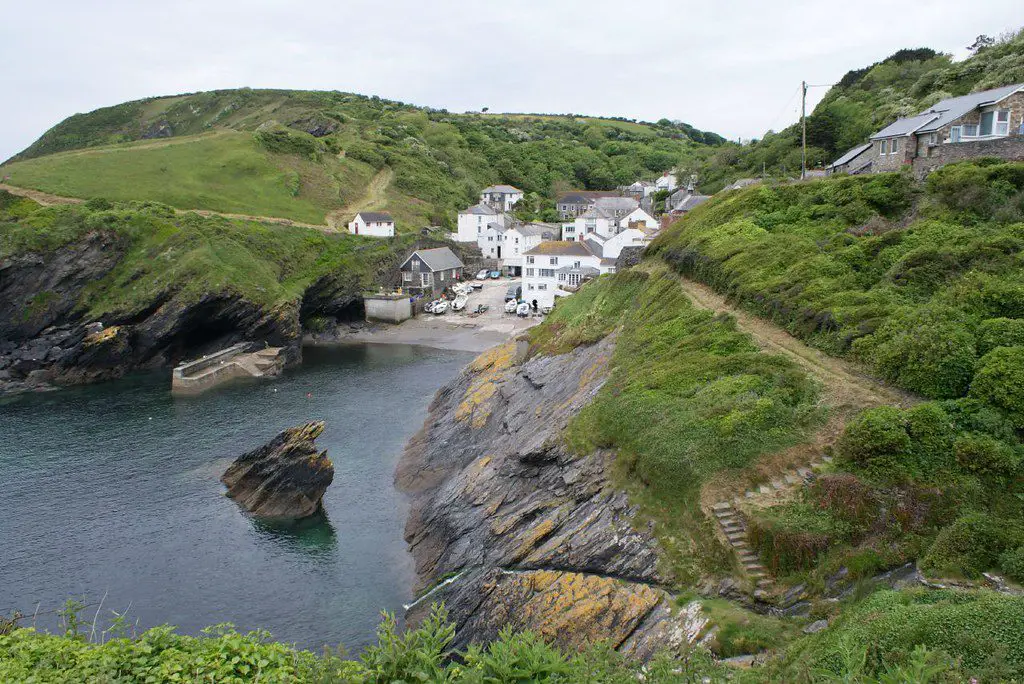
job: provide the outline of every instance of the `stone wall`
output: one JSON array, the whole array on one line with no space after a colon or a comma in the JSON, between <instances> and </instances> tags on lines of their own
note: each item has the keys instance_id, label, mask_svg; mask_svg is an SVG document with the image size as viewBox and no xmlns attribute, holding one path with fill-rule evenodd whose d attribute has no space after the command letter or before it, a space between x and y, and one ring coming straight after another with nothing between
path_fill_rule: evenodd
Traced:
<instances>
[{"instance_id":1,"label":"stone wall","mask_svg":"<svg viewBox=\"0 0 1024 684\"><path fill-rule=\"evenodd\" d=\"M870 158L872 164L871 169L874 173L899 171L907 159L908 152L915 144L911 137L898 138L899 146L897 154L888 154L882 155L880 152L881 140L871 140L872 147L856 159L862 162Z\"/></svg>"},{"instance_id":2,"label":"stone wall","mask_svg":"<svg viewBox=\"0 0 1024 684\"><path fill-rule=\"evenodd\" d=\"M931 156L915 158L913 162L914 173L919 178L924 178L929 172L946 164L963 160L982 157L996 157L1007 160L1024 161L1024 136L1012 135L1008 137L957 143L951 143L931 148Z\"/></svg>"}]
</instances>

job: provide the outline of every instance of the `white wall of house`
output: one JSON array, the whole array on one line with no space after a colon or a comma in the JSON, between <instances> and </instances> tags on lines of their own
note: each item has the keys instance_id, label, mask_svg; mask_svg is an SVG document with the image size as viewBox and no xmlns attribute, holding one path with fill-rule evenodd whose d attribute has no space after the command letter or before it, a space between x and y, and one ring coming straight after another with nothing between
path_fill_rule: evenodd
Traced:
<instances>
[{"instance_id":1,"label":"white wall of house","mask_svg":"<svg viewBox=\"0 0 1024 684\"><path fill-rule=\"evenodd\" d=\"M652 228L656 228L660 225L657 220L641 208L637 208L622 218L619 222L620 229L628 228L630 223L639 221L643 221L645 226Z\"/></svg>"},{"instance_id":2,"label":"white wall of house","mask_svg":"<svg viewBox=\"0 0 1024 684\"><path fill-rule=\"evenodd\" d=\"M678 180L675 174L670 173L659 177L655 182L656 188L658 190L675 190L678 186Z\"/></svg>"},{"instance_id":3,"label":"white wall of house","mask_svg":"<svg viewBox=\"0 0 1024 684\"><path fill-rule=\"evenodd\" d=\"M480 197L480 201L504 212L511 211L515 204L524 198L524 192L515 192L513 193L482 193Z\"/></svg>"},{"instance_id":4,"label":"white wall of house","mask_svg":"<svg viewBox=\"0 0 1024 684\"><path fill-rule=\"evenodd\" d=\"M458 217L458 230L456 240L460 242L477 242L480 236L486 229L489 223L498 223L502 225L506 225L507 216L504 213L488 215L465 212L459 212Z\"/></svg>"},{"instance_id":5,"label":"white wall of house","mask_svg":"<svg viewBox=\"0 0 1024 684\"><path fill-rule=\"evenodd\" d=\"M493 259L504 258L504 244L503 239L505 230L502 228L496 229L493 225L489 225L478 237L477 242L484 258Z\"/></svg>"},{"instance_id":6,"label":"white wall of house","mask_svg":"<svg viewBox=\"0 0 1024 684\"><path fill-rule=\"evenodd\" d=\"M521 233L518 229L513 227L505 231L502 242L502 253L503 267L523 267L522 254L540 244L543 240L541 235Z\"/></svg>"},{"instance_id":7,"label":"white wall of house","mask_svg":"<svg viewBox=\"0 0 1024 684\"><path fill-rule=\"evenodd\" d=\"M578 265L582 267L591 267L596 269L600 268L600 258L592 255L588 256L537 254L539 255L524 255L523 275L521 280L522 294L522 300L531 303L536 299L539 307L549 307L554 305L556 291L570 294L560 286L570 284L559 280L557 270L562 267Z\"/></svg>"},{"instance_id":8,"label":"white wall of house","mask_svg":"<svg viewBox=\"0 0 1024 684\"><path fill-rule=\"evenodd\" d=\"M582 240L587 233L595 233L604 238L612 237L618 230L618 226L616 221L612 218L595 214L593 211L588 211L575 220L575 229L576 241Z\"/></svg>"},{"instance_id":9,"label":"white wall of house","mask_svg":"<svg viewBox=\"0 0 1024 684\"><path fill-rule=\"evenodd\" d=\"M629 246L640 246L648 244L649 238L639 229L631 228L623 231L605 241L603 248L602 256L606 259L617 259L623 248Z\"/></svg>"},{"instance_id":10,"label":"white wall of house","mask_svg":"<svg viewBox=\"0 0 1024 684\"><path fill-rule=\"evenodd\" d=\"M393 237L395 233L395 225L393 221L389 222L374 221L368 222L364 221L361 215L357 215L352 222L348 223L348 229L351 234L376 237Z\"/></svg>"},{"instance_id":11,"label":"white wall of house","mask_svg":"<svg viewBox=\"0 0 1024 684\"><path fill-rule=\"evenodd\" d=\"M562 224L561 231L561 241L577 241L576 226L575 222L567 222Z\"/></svg>"}]
</instances>

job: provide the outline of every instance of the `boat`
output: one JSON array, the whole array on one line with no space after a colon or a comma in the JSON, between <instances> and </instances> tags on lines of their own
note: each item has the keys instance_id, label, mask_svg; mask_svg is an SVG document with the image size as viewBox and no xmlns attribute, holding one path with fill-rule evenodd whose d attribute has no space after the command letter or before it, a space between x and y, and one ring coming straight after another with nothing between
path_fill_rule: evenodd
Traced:
<instances>
[{"instance_id":1,"label":"boat","mask_svg":"<svg viewBox=\"0 0 1024 684\"><path fill-rule=\"evenodd\" d=\"M431 301L424 305L424 312L428 313L432 313L434 307L437 302L435 301Z\"/></svg>"},{"instance_id":2,"label":"boat","mask_svg":"<svg viewBox=\"0 0 1024 684\"><path fill-rule=\"evenodd\" d=\"M432 314L438 315L446 313L449 307L449 304L447 300L438 300L432 309Z\"/></svg>"},{"instance_id":3,"label":"boat","mask_svg":"<svg viewBox=\"0 0 1024 684\"><path fill-rule=\"evenodd\" d=\"M515 300L509 300L505 305L504 309L506 313L515 313L519 303Z\"/></svg>"},{"instance_id":4,"label":"boat","mask_svg":"<svg viewBox=\"0 0 1024 684\"><path fill-rule=\"evenodd\" d=\"M531 305L527 302L522 302L518 304L516 310L516 314L520 317L524 317L528 316L531 310Z\"/></svg>"},{"instance_id":5,"label":"boat","mask_svg":"<svg viewBox=\"0 0 1024 684\"><path fill-rule=\"evenodd\" d=\"M460 293L451 304L452 311L460 311L464 309L468 301L468 296L464 293Z\"/></svg>"}]
</instances>

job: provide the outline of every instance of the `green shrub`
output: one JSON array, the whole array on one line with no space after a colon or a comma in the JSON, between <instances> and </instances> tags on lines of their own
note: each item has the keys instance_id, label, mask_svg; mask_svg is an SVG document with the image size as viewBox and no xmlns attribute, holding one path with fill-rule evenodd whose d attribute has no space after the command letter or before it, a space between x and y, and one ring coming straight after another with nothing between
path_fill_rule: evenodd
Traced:
<instances>
[{"instance_id":1,"label":"green shrub","mask_svg":"<svg viewBox=\"0 0 1024 684\"><path fill-rule=\"evenodd\" d=\"M920 565L924 572L941 576L961 576L970 578L977 577L983 572L995 566L1002 551L1006 544L1006 535L999 522L984 514L972 512L940 531Z\"/></svg>"},{"instance_id":2,"label":"green shrub","mask_svg":"<svg viewBox=\"0 0 1024 684\"><path fill-rule=\"evenodd\" d=\"M260 146L268 151L281 154L297 154L317 160L325 148L323 143L311 135L303 131L299 131L271 122L260 126L252 135Z\"/></svg>"},{"instance_id":3,"label":"green shrub","mask_svg":"<svg viewBox=\"0 0 1024 684\"><path fill-rule=\"evenodd\" d=\"M957 461L962 469L970 473L985 475L1007 476L1016 471L1020 464L1021 456L1011 445L987 435L978 433L968 433L958 437L955 442L954 449Z\"/></svg>"},{"instance_id":4,"label":"green shrub","mask_svg":"<svg viewBox=\"0 0 1024 684\"><path fill-rule=\"evenodd\" d=\"M758 551L774 574L781 574L810 569L819 555L834 545L846 541L851 537L852 529L848 522L837 518L829 512L809 505L803 502L794 502L760 511L749 519L748 536L752 547Z\"/></svg>"},{"instance_id":5,"label":"green shrub","mask_svg":"<svg viewBox=\"0 0 1024 684\"><path fill-rule=\"evenodd\" d=\"M1005 574L1016 581L1024 583L1024 545L1013 549L1008 549L1001 554L999 560L1000 567Z\"/></svg>"},{"instance_id":6,"label":"green shrub","mask_svg":"<svg viewBox=\"0 0 1024 684\"><path fill-rule=\"evenodd\" d=\"M978 370L971 384L970 395L987 403L1003 411L1018 429L1024 429L1024 345L1015 347L998 347L984 356L980 361Z\"/></svg>"},{"instance_id":7,"label":"green shrub","mask_svg":"<svg viewBox=\"0 0 1024 684\"><path fill-rule=\"evenodd\" d=\"M904 411L908 436L911 440L910 451L916 463L917 471L926 477L933 475L954 465L951 458L954 439L956 435L955 427L951 418L937 402L927 402Z\"/></svg>"},{"instance_id":8,"label":"green shrub","mask_svg":"<svg viewBox=\"0 0 1024 684\"><path fill-rule=\"evenodd\" d=\"M848 423L836 446L837 453L854 467L871 471L884 476L897 477L907 473L907 460L911 447L911 439L906 430L907 422L902 412L895 407L884 406L865 411Z\"/></svg>"},{"instance_id":9,"label":"green shrub","mask_svg":"<svg viewBox=\"0 0 1024 684\"><path fill-rule=\"evenodd\" d=\"M978 353L984 355L996 347L1005 346L1024 346L1024 319L996 318L983 321L980 325L977 335L978 343Z\"/></svg>"}]
</instances>

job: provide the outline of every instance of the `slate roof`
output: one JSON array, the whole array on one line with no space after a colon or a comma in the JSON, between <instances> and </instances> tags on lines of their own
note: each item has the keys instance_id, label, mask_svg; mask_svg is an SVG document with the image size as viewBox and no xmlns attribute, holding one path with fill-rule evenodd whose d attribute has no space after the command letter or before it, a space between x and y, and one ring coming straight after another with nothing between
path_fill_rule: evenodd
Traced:
<instances>
[{"instance_id":1,"label":"slate roof","mask_svg":"<svg viewBox=\"0 0 1024 684\"><path fill-rule=\"evenodd\" d=\"M587 246L580 242L570 241L546 241L525 252L524 255L577 256L595 256Z\"/></svg>"},{"instance_id":2,"label":"slate roof","mask_svg":"<svg viewBox=\"0 0 1024 684\"><path fill-rule=\"evenodd\" d=\"M909 135L917 131L925 125L935 119L938 115L932 112L916 115L916 116L898 119L891 124L871 136L872 140L884 138L901 137Z\"/></svg>"},{"instance_id":3,"label":"slate roof","mask_svg":"<svg viewBox=\"0 0 1024 684\"><path fill-rule=\"evenodd\" d=\"M926 111L912 117L901 118L871 136L872 140L881 138L906 136L912 133L920 133L933 132L971 112L980 107L995 103L1024 88L1024 83L1020 83L947 99L938 102Z\"/></svg>"},{"instance_id":4,"label":"slate roof","mask_svg":"<svg viewBox=\"0 0 1024 684\"><path fill-rule=\"evenodd\" d=\"M629 197L601 197L594 200L594 207L612 212L619 211L631 212L639 207L639 203L635 198Z\"/></svg>"},{"instance_id":5,"label":"slate roof","mask_svg":"<svg viewBox=\"0 0 1024 684\"><path fill-rule=\"evenodd\" d=\"M672 210L673 211L686 212L705 202L712 197L705 195L688 195L676 204Z\"/></svg>"},{"instance_id":6,"label":"slate roof","mask_svg":"<svg viewBox=\"0 0 1024 684\"><path fill-rule=\"evenodd\" d=\"M438 248L417 250L403 263L402 268L414 257L418 257L432 272L434 272L456 268L462 268L465 264L447 247L442 247Z\"/></svg>"},{"instance_id":7,"label":"slate roof","mask_svg":"<svg viewBox=\"0 0 1024 684\"><path fill-rule=\"evenodd\" d=\"M522 191L512 186L500 184L501 185L493 185L483 189L481 193L503 193L507 194L514 193L522 193Z\"/></svg>"},{"instance_id":8,"label":"slate roof","mask_svg":"<svg viewBox=\"0 0 1024 684\"><path fill-rule=\"evenodd\" d=\"M461 214L484 215L497 215L501 213L489 205L481 203L479 203L459 212Z\"/></svg>"},{"instance_id":9,"label":"slate roof","mask_svg":"<svg viewBox=\"0 0 1024 684\"><path fill-rule=\"evenodd\" d=\"M560 226L550 224L535 223L521 224L513 228L525 236L539 236L543 237L544 234L555 234L560 232Z\"/></svg>"},{"instance_id":10,"label":"slate roof","mask_svg":"<svg viewBox=\"0 0 1024 684\"><path fill-rule=\"evenodd\" d=\"M827 168L832 168L847 164L864 152L871 148L871 143L860 145L849 150L830 164Z\"/></svg>"},{"instance_id":11,"label":"slate roof","mask_svg":"<svg viewBox=\"0 0 1024 684\"><path fill-rule=\"evenodd\" d=\"M618 191L588 191L577 190L564 193L557 197L556 204L588 204L601 197L616 197L620 196Z\"/></svg>"},{"instance_id":12,"label":"slate roof","mask_svg":"<svg viewBox=\"0 0 1024 684\"><path fill-rule=\"evenodd\" d=\"M394 221L390 214L386 212L361 212L356 215L362 218L364 222L386 222L393 223Z\"/></svg>"},{"instance_id":13,"label":"slate roof","mask_svg":"<svg viewBox=\"0 0 1024 684\"><path fill-rule=\"evenodd\" d=\"M1024 83L1019 83L979 92L940 101L931 107L929 112L937 113L938 117L919 129L919 132L932 132L970 112L979 107L988 105L999 101L1019 90L1024 89Z\"/></svg>"}]
</instances>

